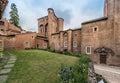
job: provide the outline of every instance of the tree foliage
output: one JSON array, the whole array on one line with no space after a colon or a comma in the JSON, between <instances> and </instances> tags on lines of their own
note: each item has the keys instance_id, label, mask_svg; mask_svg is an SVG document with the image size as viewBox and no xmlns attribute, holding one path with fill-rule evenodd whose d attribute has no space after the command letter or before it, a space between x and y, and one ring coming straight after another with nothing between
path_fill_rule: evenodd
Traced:
<instances>
[{"instance_id":1,"label":"tree foliage","mask_svg":"<svg viewBox=\"0 0 120 83\"><path fill-rule=\"evenodd\" d=\"M19 28L21 29L21 27L19 25L19 17L17 8L15 4L16 3L12 3L11 6L11 11L9 12L10 16L10 20L9 20L11 24L13 24Z\"/></svg>"}]
</instances>

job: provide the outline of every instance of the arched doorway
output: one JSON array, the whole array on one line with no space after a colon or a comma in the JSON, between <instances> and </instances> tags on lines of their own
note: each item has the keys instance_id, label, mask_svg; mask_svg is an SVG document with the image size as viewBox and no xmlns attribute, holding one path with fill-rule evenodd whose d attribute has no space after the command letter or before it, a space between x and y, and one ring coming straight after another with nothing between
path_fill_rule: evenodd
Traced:
<instances>
[{"instance_id":1,"label":"arched doorway","mask_svg":"<svg viewBox=\"0 0 120 83\"><path fill-rule=\"evenodd\" d=\"M109 56L110 55L114 55L114 52L112 51L113 50L105 47L101 47L96 49L95 49L94 53L96 53L99 57L99 63L102 64L107 64L107 59Z\"/></svg>"}]
</instances>

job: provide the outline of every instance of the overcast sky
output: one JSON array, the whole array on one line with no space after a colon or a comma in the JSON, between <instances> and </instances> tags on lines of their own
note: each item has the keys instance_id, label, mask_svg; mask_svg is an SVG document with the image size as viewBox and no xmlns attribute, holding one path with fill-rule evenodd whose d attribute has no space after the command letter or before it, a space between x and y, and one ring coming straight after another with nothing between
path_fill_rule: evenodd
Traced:
<instances>
[{"instance_id":1,"label":"overcast sky","mask_svg":"<svg viewBox=\"0 0 120 83\"><path fill-rule=\"evenodd\" d=\"M85 21L90 20L104 16L103 15L104 0L9 0L9 2L6 9L4 14L4 18L10 19L9 18L10 7L11 3L15 3L17 5L18 13L19 11L20 21L20 25L21 25L23 29L31 31L37 31L38 27L38 24L37 19L47 15L48 14L47 11L48 8L53 8L56 14L56 16L63 18L64 18L65 22L64 23L64 29L72 28L72 29L81 27L81 23Z\"/></svg>"}]
</instances>

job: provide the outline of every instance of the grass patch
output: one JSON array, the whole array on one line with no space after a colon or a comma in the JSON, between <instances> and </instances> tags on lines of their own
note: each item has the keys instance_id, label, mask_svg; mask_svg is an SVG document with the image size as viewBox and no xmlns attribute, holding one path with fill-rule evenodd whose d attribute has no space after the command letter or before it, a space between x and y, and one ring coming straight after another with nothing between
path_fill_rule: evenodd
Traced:
<instances>
[{"instance_id":1,"label":"grass patch","mask_svg":"<svg viewBox=\"0 0 120 83\"><path fill-rule=\"evenodd\" d=\"M60 64L63 63L67 66L71 66L75 64L75 62L79 59L76 57L69 56L53 53L51 53L47 51L35 50L22 50L20 51L6 51L7 53L9 52L11 54L16 55L17 59L16 63L15 64L15 65L12 70L9 74L9 76L7 82L8 83L57 83L59 82L58 77L59 79L58 75L58 71L60 67Z\"/></svg>"}]
</instances>

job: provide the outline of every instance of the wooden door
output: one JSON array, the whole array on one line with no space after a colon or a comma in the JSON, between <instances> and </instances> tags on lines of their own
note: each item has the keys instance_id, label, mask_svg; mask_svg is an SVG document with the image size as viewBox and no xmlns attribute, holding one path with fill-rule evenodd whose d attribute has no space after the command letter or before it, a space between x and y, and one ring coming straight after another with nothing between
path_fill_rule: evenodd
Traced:
<instances>
[{"instance_id":1,"label":"wooden door","mask_svg":"<svg viewBox=\"0 0 120 83\"><path fill-rule=\"evenodd\" d=\"M100 63L102 64L106 64L106 55L100 55Z\"/></svg>"}]
</instances>

